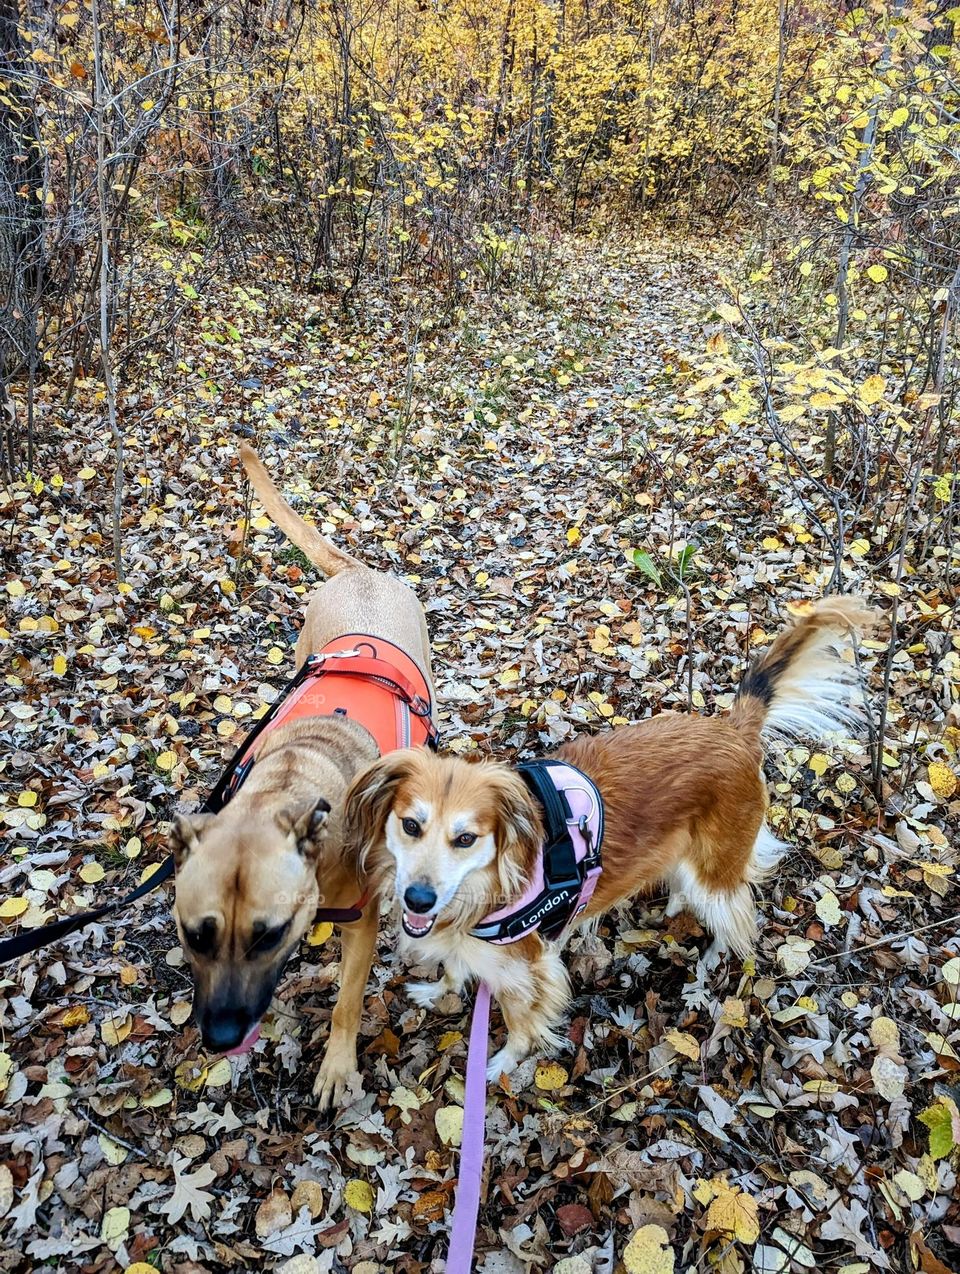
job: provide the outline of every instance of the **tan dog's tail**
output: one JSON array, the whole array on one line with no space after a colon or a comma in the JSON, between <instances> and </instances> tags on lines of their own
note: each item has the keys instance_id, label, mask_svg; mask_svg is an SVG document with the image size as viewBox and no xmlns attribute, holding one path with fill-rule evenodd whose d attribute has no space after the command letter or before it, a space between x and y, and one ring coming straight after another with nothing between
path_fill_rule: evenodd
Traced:
<instances>
[{"instance_id":1,"label":"tan dog's tail","mask_svg":"<svg viewBox=\"0 0 960 1274\"><path fill-rule=\"evenodd\" d=\"M821 600L776 639L766 652L749 667L740 685L731 713L731 722L743 731L816 739L832 731L859 727L863 720L860 678L856 667L841 660L838 648L856 629L869 630L875 625L878 615L856 597L832 597Z\"/></svg>"},{"instance_id":2,"label":"tan dog's tail","mask_svg":"<svg viewBox=\"0 0 960 1274\"><path fill-rule=\"evenodd\" d=\"M240 458L257 495L271 519L285 534L290 541L305 554L312 563L328 576L332 576L345 569L360 567L362 563L330 542L300 516L284 499L253 448L245 443L241 443L239 449Z\"/></svg>"}]
</instances>

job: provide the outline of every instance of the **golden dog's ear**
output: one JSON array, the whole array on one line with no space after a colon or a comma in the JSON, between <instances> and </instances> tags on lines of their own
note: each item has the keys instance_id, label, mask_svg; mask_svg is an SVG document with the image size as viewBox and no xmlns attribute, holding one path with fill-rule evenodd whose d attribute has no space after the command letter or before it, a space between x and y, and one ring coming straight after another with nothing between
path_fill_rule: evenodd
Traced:
<instances>
[{"instance_id":1,"label":"golden dog's ear","mask_svg":"<svg viewBox=\"0 0 960 1274\"><path fill-rule=\"evenodd\" d=\"M499 885L504 902L515 899L522 891L534 869L536 857L541 851L544 834L539 808L523 780L505 766L491 767L489 779L492 786L497 820L495 834L497 850L496 865L499 877Z\"/></svg>"},{"instance_id":2,"label":"golden dog's ear","mask_svg":"<svg viewBox=\"0 0 960 1274\"><path fill-rule=\"evenodd\" d=\"M203 830L215 816L209 812L189 815L175 814L169 837L169 843L177 869L180 869L190 853L199 847L199 839Z\"/></svg>"},{"instance_id":3,"label":"golden dog's ear","mask_svg":"<svg viewBox=\"0 0 960 1274\"><path fill-rule=\"evenodd\" d=\"M418 759L418 750L402 749L391 752L357 776L347 793L345 807L345 838L362 859L382 838L385 824L400 784L412 776Z\"/></svg>"},{"instance_id":4,"label":"golden dog's ear","mask_svg":"<svg viewBox=\"0 0 960 1274\"><path fill-rule=\"evenodd\" d=\"M322 797L304 807L293 809L286 808L278 811L275 820L285 833L292 834L296 841L298 850L304 857L315 858L323 843L331 809L330 803Z\"/></svg>"}]
</instances>

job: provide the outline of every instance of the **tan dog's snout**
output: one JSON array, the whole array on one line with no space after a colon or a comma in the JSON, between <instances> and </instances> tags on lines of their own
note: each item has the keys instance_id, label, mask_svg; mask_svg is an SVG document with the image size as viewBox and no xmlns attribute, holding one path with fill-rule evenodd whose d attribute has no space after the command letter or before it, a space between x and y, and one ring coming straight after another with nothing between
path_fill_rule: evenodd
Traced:
<instances>
[{"instance_id":1,"label":"tan dog's snout","mask_svg":"<svg viewBox=\"0 0 960 1274\"><path fill-rule=\"evenodd\" d=\"M306 807L276 809L264 818L237 817L229 804L220 814L181 816L175 822L170 844L177 862L175 913L183 947L194 977L194 1013L205 1048L216 1053L248 1048L254 1041L286 963L312 919L320 899L315 866L331 811L328 801L312 799Z\"/></svg>"}]
</instances>

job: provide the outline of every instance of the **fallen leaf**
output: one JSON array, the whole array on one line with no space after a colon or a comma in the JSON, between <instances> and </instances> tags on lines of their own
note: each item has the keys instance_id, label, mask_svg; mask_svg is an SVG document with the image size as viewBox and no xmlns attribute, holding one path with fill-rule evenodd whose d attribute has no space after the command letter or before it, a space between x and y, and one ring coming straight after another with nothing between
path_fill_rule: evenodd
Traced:
<instances>
[{"instance_id":1,"label":"fallen leaf","mask_svg":"<svg viewBox=\"0 0 960 1274\"><path fill-rule=\"evenodd\" d=\"M675 1256L666 1230L655 1224L641 1226L633 1233L623 1252L623 1264L628 1274L673 1274L675 1267Z\"/></svg>"}]
</instances>

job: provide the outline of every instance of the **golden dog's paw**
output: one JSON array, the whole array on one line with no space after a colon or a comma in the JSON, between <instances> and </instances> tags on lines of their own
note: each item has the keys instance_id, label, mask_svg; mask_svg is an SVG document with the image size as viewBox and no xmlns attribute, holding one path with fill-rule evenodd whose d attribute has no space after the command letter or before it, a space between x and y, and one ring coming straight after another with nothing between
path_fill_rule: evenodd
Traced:
<instances>
[{"instance_id":1,"label":"golden dog's paw","mask_svg":"<svg viewBox=\"0 0 960 1274\"><path fill-rule=\"evenodd\" d=\"M405 988L410 999L421 1008L428 1009L435 1008L439 999L450 989L444 979L433 982L407 982Z\"/></svg>"},{"instance_id":2,"label":"golden dog's paw","mask_svg":"<svg viewBox=\"0 0 960 1274\"><path fill-rule=\"evenodd\" d=\"M347 1094L355 1094L361 1087L355 1055L334 1052L328 1049L314 1082L313 1093L321 1110L342 1105Z\"/></svg>"}]
</instances>

